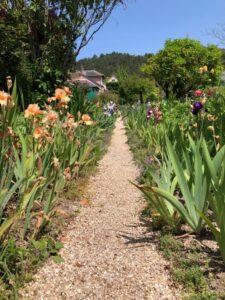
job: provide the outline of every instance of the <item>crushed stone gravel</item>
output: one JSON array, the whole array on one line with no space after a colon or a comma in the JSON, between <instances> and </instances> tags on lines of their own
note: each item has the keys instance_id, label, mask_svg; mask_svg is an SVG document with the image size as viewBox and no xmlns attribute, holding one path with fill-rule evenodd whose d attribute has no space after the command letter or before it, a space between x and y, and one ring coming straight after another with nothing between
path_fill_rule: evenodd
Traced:
<instances>
[{"instance_id":1,"label":"crushed stone gravel","mask_svg":"<svg viewBox=\"0 0 225 300\"><path fill-rule=\"evenodd\" d=\"M37 273L34 277L34 281L29 283L20 293L20 299L41 300L62 300L66 299L83 300L152 300L157 299L172 300L181 299L180 292L173 284L169 276L167 263L160 255L157 250L152 232L147 232L145 224L138 218L145 202L141 194L129 181L135 181L139 174L139 170L135 164L127 142L123 121L119 117L116 124L108 151L99 164L98 171L89 181L88 192L91 196L91 205L82 209L80 214L76 217L64 234L63 239L64 247L61 251L64 262L56 265L50 258L46 263Z\"/></svg>"}]
</instances>

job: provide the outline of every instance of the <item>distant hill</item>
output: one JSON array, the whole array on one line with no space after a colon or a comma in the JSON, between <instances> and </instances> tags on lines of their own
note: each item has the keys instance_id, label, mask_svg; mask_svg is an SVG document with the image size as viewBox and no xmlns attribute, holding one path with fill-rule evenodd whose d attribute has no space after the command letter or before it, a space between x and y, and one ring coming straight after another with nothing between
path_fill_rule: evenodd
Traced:
<instances>
[{"instance_id":1,"label":"distant hill","mask_svg":"<svg viewBox=\"0 0 225 300\"><path fill-rule=\"evenodd\" d=\"M116 73L119 69L124 69L129 73L140 73L140 66L146 62L147 58L151 56L151 54L146 54L142 56L140 55L132 55L125 53L120 53L114 52L110 54L102 54L99 56L95 55L91 58L87 58L79 60L76 65L76 69L78 70L82 68L87 69L95 69L100 72L104 74L106 77Z\"/></svg>"}]
</instances>

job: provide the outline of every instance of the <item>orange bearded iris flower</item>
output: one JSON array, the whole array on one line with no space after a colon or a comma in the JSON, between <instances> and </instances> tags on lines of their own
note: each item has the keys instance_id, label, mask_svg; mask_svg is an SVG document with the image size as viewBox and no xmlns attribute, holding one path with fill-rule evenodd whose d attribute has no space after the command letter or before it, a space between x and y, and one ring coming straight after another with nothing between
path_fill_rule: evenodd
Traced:
<instances>
[{"instance_id":1,"label":"orange bearded iris flower","mask_svg":"<svg viewBox=\"0 0 225 300\"><path fill-rule=\"evenodd\" d=\"M67 112L67 117L65 123L63 125L64 128L68 128L71 129L76 128L78 127L78 123L74 121L74 116L72 114L68 113Z\"/></svg>"},{"instance_id":2,"label":"orange bearded iris flower","mask_svg":"<svg viewBox=\"0 0 225 300\"><path fill-rule=\"evenodd\" d=\"M55 97L53 97L59 101L58 105L60 108L67 107L67 105L70 100L69 96L68 96L70 92L69 88L63 89L56 89L55 92Z\"/></svg>"},{"instance_id":3,"label":"orange bearded iris flower","mask_svg":"<svg viewBox=\"0 0 225 300\"><path fill-rule=\"evenodd\" d=\"M0 91L0 105L3 106L7 106L10 100L11 100L11 96L7 93L3 91Z\"/></svg>"},{"instance_id":4,"label":"orange bearded iris flower","mask_svg":"<svg viewBox=\"0 0 225 300\"><path fill-rule=\"evenodd\" d=\"M62 89L56 89L55 92L55 97L57 100L61 100L63 97L67 96L66 92Z\"/></svg>"},{"instance_id":5,"label":"orange bearded iris flower","mask_svg":"<svg viewBox=\"0 0 225 300\"><path fill-rule=\"evenodd\" d=\"M43 127L39 127L35 128L33 135L33 136L35 139L39 139L47 136L48 132L47 134L46 128L45 130Z\"/></svg>"},{"instance_id":6,"label":"orange bearded iris flower","mask_svg":"<svg viewBox=\"0 0 225 300\"><path fill-rule=\"evenodd\" d=\"M67 96L70 96L72 93L70 89L68 88L70 87L64 87L64 90Z\"/></svg>"},{"instance_id":7,"label":"orange bearded iris flower","mask_svg":"<svg viewBox=\"0 0 225 300\"><path fill-rule=\"evenodd\" d=\"M40 109L38 105L39 104L30 104L25 111L25 118L28 118L32 116L32 117L37 116L43 114L43 111L41 110Z\"/></svg>"},{"instance_id":8,"label":"orange bearded iris flower","mask_svg":"<svg viewBox=\"0 0 225 300\"><path fill-rule=\"evenodd\" d=\"M82 117L82 121L85 122L92 120L91 119L89 115L88 114L84 114Z\"/></svg>"},{"instance_id":9,"label":"orange bearded iris flower","mask_svg":"<svg viewBox=\"0 0 225 300\"><path fill-rule=\"evenodd\" d=\"M48 111L42 121L43 123L49 125L53 125L58 119L58 113L52 110L49 111L49 113Z\"/></svg>"},{"instance_id":10,"label":"orange bearded iris flower","mask_svg":"<svg viewBox=\"0 0 225 300\"><path fill-rule=\"evenodd\" d=\"M82 117L82 120L85 125L92 125L93 123L93 122L88 114L84 114Z\"/></svg>"}]
</instances>

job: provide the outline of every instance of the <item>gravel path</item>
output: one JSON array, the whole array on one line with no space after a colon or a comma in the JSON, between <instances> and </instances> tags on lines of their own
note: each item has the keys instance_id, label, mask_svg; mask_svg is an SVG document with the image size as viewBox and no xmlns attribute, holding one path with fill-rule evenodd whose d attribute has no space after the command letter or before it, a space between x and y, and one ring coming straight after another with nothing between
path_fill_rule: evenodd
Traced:
<instances>
[{"instance_id":1,"label":"gravel path","mask_svg":"<svg viewBox=\"0 0 225 300\"><path fill-rule=\"evenodd\" d=\"M100 162L97 174L89 180L89 193L93 196L91 200L91 206L83 209L79 215L70 226L63 239L64 247L61 252L65 262L58 265L49 260L45 265L35 276L34 281L27 285L22 294L21 299L47 299L56 300L60 299L89 300L105 300L109 299L122 300L167 299L181 299L178 292L172 287L167 270L167 264L157 252L152 233L146 232L146 227L139 219L139 214L143 206L144 202L139 191L129 183L129 179L134 181L139 173L133 162L131 153L128 145L122 120L118 118L107 154Z\"/></svg>"}]
</instances>

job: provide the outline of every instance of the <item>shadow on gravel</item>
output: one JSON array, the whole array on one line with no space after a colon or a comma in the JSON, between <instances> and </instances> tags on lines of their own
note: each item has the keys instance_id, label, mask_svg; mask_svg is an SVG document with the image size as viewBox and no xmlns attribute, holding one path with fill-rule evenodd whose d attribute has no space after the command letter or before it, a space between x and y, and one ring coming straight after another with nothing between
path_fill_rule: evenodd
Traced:
<instances>
[{"instance_id":1,"label":"shadow on gravel","mask_svg":"<svg viewBox=\"0 0 225 300\"><path fill-rule=\"evenodd\" d=\"M153 236L142 236L134 237L130 235L123 234L119 234L116 236L122 238L126 240L125 243L126 244L144 244L144 245L141 246L145 246L145 244L155 244L156 243L155 241L155 237Z\"/></svg>"},{"instance_id":2,"label":"shadow on gravel","mask_svg":"<svg viewBox=\"0 0 225 300\"><path fill-rule=\"evenodd\" d=\"M117 235L118 238L121 238L125 240L125 244L139 244L139 246L146 246L146 244L156 244L157 242L156 237L158 236L156 232L149 232L149 222L144 220L140 220L142 221L137 223L127 225L128 228L146 228L146 230L145 231L134 233L136 232L130 232L122 231L119 233Z\"/></svg>"}]
</instances>

